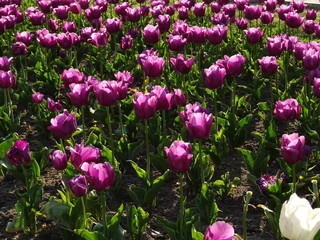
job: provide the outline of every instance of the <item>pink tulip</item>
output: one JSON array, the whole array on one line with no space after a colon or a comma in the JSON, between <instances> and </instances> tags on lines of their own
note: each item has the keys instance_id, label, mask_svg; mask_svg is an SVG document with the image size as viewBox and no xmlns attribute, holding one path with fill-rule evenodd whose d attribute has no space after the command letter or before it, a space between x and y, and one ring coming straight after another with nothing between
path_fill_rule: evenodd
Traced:
<instances>
[{"instance_id":1,"label":"pink tulip","mask_svg":"<svg viewBox=\"0 0 320 240\"><path fill-rule=\"evenodd\" d=\"M148 94L144 95L144 94L140 92L136 92L138 93L135 93L135 99L133 99L134 109L135 112L138 117L142 119L147 119L151 118L155 115L157 103L157 97L153 94Z\"/></svg>"},{"instance_id":2,"label":"pink tulip","mask_svg":"<svg viewBox=\"0 0 320 240\"><path fill-rule=\"evenodd\" d=\"M54 118L51 119L51 127L50 125L47 129L50 131L59 138L66 139L67 139L75 132L77 128L77 124L75 115L74 113L70 114L67 110L63 110L65 111L61 114L60 114Z\"/></svg>"},{"instance_id":3,"label":"pink tulip","mask_svg":"<svg viewBox=\"0 0 320 240\"><path fill-rule=\"evenodd\" d=\"M190 143L186 143L182 141L175 141L171 144L170 148L166 147L165 146L164 150L167 156L169 165L172 170L179 173L187 172L190 169L193 157L192 151Z\"/></svg>"}]
</instances>

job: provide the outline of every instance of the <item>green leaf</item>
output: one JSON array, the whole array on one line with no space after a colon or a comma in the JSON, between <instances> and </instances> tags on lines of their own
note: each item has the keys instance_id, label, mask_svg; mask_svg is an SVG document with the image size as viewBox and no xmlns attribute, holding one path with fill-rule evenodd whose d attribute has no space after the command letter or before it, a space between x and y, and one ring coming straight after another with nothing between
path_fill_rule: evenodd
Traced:
<instances>
[{"instance_id":1,"label":"green leaf","mask_svg":"<svg viewBox=\"0 0 320 240\"><path fill-rule=\"evenodd\" d=\"M104 235L101 233L97 231L91 232L89 230L83 229L74 229L74 233L81 237L82 237L86 240L100 240L105 239Z\"/></svg>"},{"instance_id":2,"label":"green leaf","mask_svg":"<svg viewBox=\"0 0 320 240\"><path fill-rule=\"evenodd\" d=\"M146 186L150 186L150 183L147 178L147 172L143 169L138 166L134 161L130 160L128 160L128 161L134 169L139 178L141 179Z\"/></svg>"},{"instance_id":3,"label":"green leaf","mask_svg":"<svg viewBox=\"0 0 320 240\"><path fill-rule=\"evenodd\" d=\"M170 221L165 219L164 217L160 216L158 216L157 219L159 222L162 229L163 227L163 229L169 236L171 240L177 240L176 233L177 226L176 223Z\"/></svg>"},{"instance_id":4,"label":"green leaf","mask_svg":"<svg viewBox=\"0 0 320 240\"><path fill-rule=\"evenodd\" d=\"M40 167L38 163L35 159L31 159L30 164L32 171L32 175L34 183L37 182L40 177L41 172Z\"/></svg>"},{"instance_id":5,"label":"green leaf","mask_svg":"<svg viewBox=\"0 0 320 240\"><path fill-rule=\"evenodd\" d=\"M169 171L168 169L164 174L153 181L145 196L144 201L147 205L151 205L157 194L164 183L168 175Z\"/></svg>"},{"instance_id":6,"label":"green leaf","mask_svg":"<svg viewBox=\"0 0 320 240\"><path fill-rule=\"evenodd\" d=\"M6 154L8 150L12 147L16 139L12 138L9 139L5 141L0 144L0 158L6 158Z\"/></svg>"},{"instance_id":7,"label":"green leaf","mask_svg":"<svg viewBox=\"0 0 320 240\"><path fill-rule=\"evenodd\" d=\"M235 149L240 153L241 153L242 156L245 163L247 167L249 172L252 173L254 168L254 157L255 157L253 152L249 150L238 148Z\"/></svg>"},{"instance_id":8,"label":"green leaf","mask_svg":"<svg viewBox=\"0 0 320 240\"><path fill-rule=\"evenodd\" d=\"M195 240L203 240L204 239L204 235L200 232L196 231L197 230L193 227L195 226L192 226L192 239Z\"/></svg>"},{"instance_id":9,"label":"green leaf","mask_svg":"<svg viewBox=\"0 0 320 240\"><path fill-rule=\"evenodd\" d=\"M46 215L46 217L58 223L64 227L70 229L70 219L69 214L70 210L70 206L66 204L55 201L50 201L46 203L41 210L42 213Z\"/></svg>"}]
</instances>

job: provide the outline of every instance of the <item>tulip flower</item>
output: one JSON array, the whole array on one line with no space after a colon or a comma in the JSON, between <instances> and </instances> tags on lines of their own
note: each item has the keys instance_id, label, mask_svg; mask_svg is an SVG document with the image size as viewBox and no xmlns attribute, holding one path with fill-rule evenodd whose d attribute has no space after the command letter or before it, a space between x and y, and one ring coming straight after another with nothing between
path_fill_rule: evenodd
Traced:
<instances>
[{"instance_id":1,"label":"tulip flower","mask_svg":"<svg viewBox=\"0 0 320 240\"><path fill-rule=\"evenodd\" d=\"M278 65L277 60L275 57L266 56L261 59L258 59L258 61L260 65L262 72L267 75L271 75L276 73L278 69Z\"/></svg>"},{"instance_id":2,"label":"tulip flower","mask_svg":"<svg viewBox=\"0 0 320 240\"><path fill-rule=\"evenodd\" d=\"M131 49L133 43L133 39L132 39L131 35L127 34L125 36L121 38L121 44L120 42L121 49L126 50Z\"/></svg>"},{"instance_id":3,"label":"tulip flower","mask_svg":"<svg viewBox=\"0 0 320 240\"><path fill-rule=\"evenodd\" d=\"M218 221L208 227L205 232L204 236L204 240L235 240L234 233L235 235L232 225L229 224L223 221Z\"/></svg>"},{"instance_id":4,"label":"tulip flower","mask_svg":"<svg viewBox=\"0 0 320 240\"><path fill-rule=\"evenodd\" d=\"M134 109L137 116L142 119L147 119L151 118L155 115L157 103L157 97L153 94L148 94L144 95L144 94L140 92L136 92L138 93L135 93L135 99L133 99Z\"/></svg>"},{"instance_id":5,"label":"tulip flower","mask_svg":"<svg viewBox=\"0 0 320 240\"><path fill-rule=\"evenodd\" d=\"M75 115L74 113L70 114L67 110L63 110L65 111L61 114L60 114L54 118L51 119L51 127L50 125L47 129L50 131L59 138L63 139L67 139L75 132L77 128L77 124Z\"/></svg>"},{"instance_id":6,"label":"tulip flower","mask_svg":"<svg viewBox=\"0 0 320 240\"><path fill-rule=\"evenodd\" d=\"M71 180L67 181L69 187L72 193L77 197L81 197L87 194L87 184L86 177L82 175L75 175Z\"/></svg>"},{"instance_id":7,"label":"tulip flower","mask_svg":"<svg viewBox=\"0 0 320 240\"><path fill-rule=\"evenodd\" d=\"M259 18L262 12L262 7L258 5L252 5L250 6L245 6L244 11L245 16L248 20L252 20L257 19Z\"/></svg>"},{"instance_id":8,"label":"tulip flower","mask_svg":"<svg viewBox=\"0 0 320 240\"><path fill-rule=\"evenodd\" d=\"M49 48L54 48L57 44L57 38L56 34L44 33L45 34L40 34L37 39L39 43L42 47Z\"/></svg>"},{"instance_id":9,"label":"tulip flower","mask_svg":"<svg viewBox=\"0 0 320 240\"><path fill-rule=\"evenodd\" d=\"M210 6L212 13L219 13L221 8L221 6L217 3L213 2L215 3L211 3Z\"/></svg>"},{"instance_id":10,"label":"tulip flower","mask_svg":"<svg viewBox=\"0 0 320 240\"><path fill-rule=\"evenodd\" d=\"M193 64L195 60L195 58L192 58L186 59L184 55L182 54L178 54L176 58L170 58L170 61L173 66L175 71L178 72L185 74L187 74L191 71Z\"/></svg>"},{"instance_id":11,"label":"tulip flower","mask_svg":"<svg viewBox=\"0 0 320 240\"><path fill-rule=\"evenodd\" d=\"M178 11L178 18L181 20L185 20L189 18L189 9L187 7L183 6L182 6L177 9Z\"/></svg>"},{"instance_id":12,"label":"tulip flower","mask_svg":"<svg viewBox=\"0 0 320 240\"><path fill-rule=\"evenodd\" d=\"M266 9L268 12L273 13L275 10L277 6L277 0L266 0L265 3Z\"/></svg>"},{"instance_id":13,"label":"tulip flower","mask_svg":"<svg viewBox=\"0 0 320 240\"><path fill-rule=\"evenodd\" d=\"M116 102L118 98L118 83L115 81L101 81L101 82L95 85L94 86L93 88L94 94L99 104L103 106L110 106L116 103Z\"/></svg>"},{"instance_id":14,"label":"tulip flower","mask_svg":"<svg viewBox=\"0 0 320 240\"><path fill-rule=\"evenodd\" d=\"M52 112L57 112L61 110L62 108L62 106L60 100L59 100L56 102L50 98L47 98L47 108Z\"/></svg>"},{"instance_id":15,"label":"tulip flower","mask_svg":"<svg viewBox=\"0 0 320 240\"><path fill-rule=\"evenodd\" d=\"M122 71L124 72L118 72L114 74L115 77L117 81L120 81L118 82L122 81L129 84L130 86L134 81L134 79L130 72L126 71Z\"/></svg>"},{"instance_id":16,"label":"tulip flower","mask_svg":"<svg viewBox=\"0 0 320 240\"><path fill-rule=\"evenodd\" d=\"M234 4L227 4L222 6L222 11L231 18L235 17L235 13L237 6Z\"/></svg>"},{"instance_id":17,"label":"tulip flower","mask_svg":"<svg viewBox=\"0 0 320 240\"><path fill-rule=\"evenodd\" d=\"M118 93L118 97L117 100L122 100L126 98L128 94L128 90L129 84L124 81L117 81L118 85L117 89Z\"/></svg>"},{"instance_id":18,"label":"tulip flower","mask_svg":"<svg viewBox=\"0 0 320 240\"><path fill-rule=\"evenodd\" d=\"M80 144L76 144L74 148L70 147L65 147L70 151L71 155L70 157L71 161L71 162L75 168L80 169L82 164L85 162L89 163L92 162L99 162L101 155L101 150L97 148L90 146L84 146L84 142L83 140Z\"/></svg>"},{"instance_id":19,"label":"tulip flower","mask_svg":"<svg viewBox=\"0 0 320 240\"><path fill-rule=\"evenodd\" d=\"M299 198L294 192L288 201L284 202L281 209L279 221L279 225L282 235L290 240L312 240L320 228L320 208L313 209L308 201L304 198Z\"/></svg>"},{"instance_id":20,"label":"tulip flower","mask_svg":"<svg viewBox=\"0 0 320 240\"><path fill-rule=\"evenodd\" d=\"M38 92L36 92L32 94L32 101L37 104L39 104L43 101L44 97L44 95Z\"/></svg>"},{"instance_id":21,"label":"tulip flower","mask_svg":"<svg viewBox=\"0 0 320 240\"><path fill-rule=\"evenodd\" d=\"M167 42L171 51L178 51L176 52L182 51L187 42L187 39L180 35L174 35L170 34L168 37L168 38Z\"/></svg>"},{"instance_id":22,"label":"tulip flower","mask_svg":"<svg viewBox=\"0 0 320 240\"><path fill-rule=\"evenodd\" d=\"M302 28L305 33L308 34L313 34L315 31L315 24L313 20L308 20L306 21L302 24Z\"/></svg>"},{"instance_id":23,"label":"tulip flower","mask_svg":"<svg viewBox=\"0 0 320 240\"><path fill-rule=\"evenodd\" d=\"M265 174L256 180L256 182L258 185L261 192L261 193L266 194L268 194L269 190L269 186L270 187L277 185L277 181L280 180L282 181L281 187L285 187L287 183L287 179L286 175L282 173L279 177L278 179L277 176L272 176L268 174Z\"/></svg>"},{"instance_id":24,"label":"tulip flower","mask_svg":"<svg viewBox=\"0 0 320 240\"><path fill-rule=\"evenodd\" d=\"M189 120L189 116L194 113L204 113L209 114L209 111L205 108L203 108L199 102L197 102L193 104L188 104L186 105L184 110L180 112L180 116L182 121L185 122Z\"/></svg>"},{"instance_id":25,"label":"tulip flower","mask_svg":"<svg viewBox=\"0 0 320 240\"><path fill-rule=\"evenodd\" d=\"M309 48L309 44L307 43L302 42L298 42L296 43L295 43L293 51L294 55L297 60L302 60L304 56L304 51L308 49Z\"/></svg>"},{"instance_id":26,"label":"tulip flower","mask_svg":"<svg viewBox=\"0 0 320 240\"><path fill-rule=\"evenodd\" d=\"M160 77L162 73L163 67L164 69L165 59L157 56L147 56L146 58L139 60L141 61L141 65L146 75L147 76L155 78Z\"/></svg>"},{"instance_id":27,"label":"tulip flower","mask_svg":"<svg viewBox=\"0 0 320 240\"><path fill-rule=\"evenodd\" d=\"M154 86L153 86L151 90L151 94L155 95L157 98L157 102L156 109L159 110L166 110L171 109L172 105L172 101L171 101L173 94L169 92L167 87L162 87L158 85Z\"/></svg>"},{"instance_id":28,"label":"tulip flower","mask_svg":"<svg viewBox=\"0 0 320 240\"><path fill-rule=\"evenodd\" d=\"M307 6L307 4L306 4L302 1L298 1L292 0L294 1L290 2L290 4L297 13L301 13L304 12L304 11Z\"/></svg>"},{"instance_id":29,"label":"tulip flower","mask_svg":"<svg viewBox=\"0 0 320 240\"><path fill-rule=\"evenodd\" d=\"M122 21L120 19L116 18L111 18L113 19L107 19L105 23L106 28L109 33L113 33L118 32L122 29Z\"/></svg>"},{"instance_id":30,"label":"tulip flower","mask_svg":"<svg viewBox=\"0 0 320 240\"><path fill-rule=\"evenodd\" d=\"M206 28L202 27L195 26L191 27L190 27L187 32L187 38L188 42L196 43L199 44L203 44L205 42L206 36Z\"/></svg>"},{"instance_id":31,"label":"tulip flower","mask_svg":"<svg viewBox=\"0 0 320 240\"><path fill-rule=\"evenodd\" d=\"M171 144L170 148L164 146L164 150L167 156L169 165L172 170L178 173L183 173L188 171L191 165L193 157L192 152L191 145L190 143L186 143L182 141L175 141Z\"/></svg>"},{"instance_id":32,"label":"tulip flower","mask_svg":"<svg viewBox=\"0 0 320 240\"><path fill-rule=\"evenodd\" d=\"M86 84L77 84L73 83L69 85L71 92L67 94L73 106L80 107L86 105L88 102L89 93L91 92L92 88L93 87Z\"/></svg>"},{"instance_id":33,"label":"tulip flower","mask_svg":"<svg viewBox=\"0 0 320 240\"><path fill-rule=\"evenodd\" d=\"M205 86L210 89L217 89L222 87L224 80L226 76L226 72L225 68L223 68L215 64L212 64L208 69L204 69L205 82Z\"/></svg>"},{"instance_id":34,"label":"tulip flower","mask_svg":"<svg viewBox=\"0 0 320 240\"><path fill-rule=\"evenodd\" d=\"M224 56L224 62L225 68L227 72L227 75L231 77L234 76L239 76L242 72L244 67L245 61L246 63L246 58L239 54L228 57L229 56Z\"/></svg>"},{"instance_id":35,"label":"tulip flower","mask_svg":"<svg viewBox=\"0 0 320 240\"><path fill-rule=\"evenodd\" d=\"M53 165L56 170L62 170L66 169L68 160L67 155L60 150L55 150L50 157L51 161Z\"/></svg>"},{"instance_id":36,"label":"tulip flower","mask_svg":"<svg viewBox=\"0 0 320 240\"><path fill-rule=\"evenodd\" d=\"M237 25L237 27L241 30L247 29L248 25L248 20L244 18L240 18L242 19L236 19L235 21Z\"/></svg>"},{"instance_id":37,"label":"tulip flower","mask_svg":"<svg viewBox=\"0 0 320 240\"><path fill-rule=\"evenodd\" d=\"M13 74L11 70L7 71L0 70L0 88L8 89L9 88L13 88L15 86L16 82L16 78L14 74Z\"/></svg>"},{"instance_id":38,"label":"tulip flower","mask_svg":"<svg viewBox=\"0 0 320 240\"><path fill-rule=\"evenodd\" d=\"M169 15L159 15L157 19L160 32L160 33L164 33L168 31L169 30L171 25L170 20L171 20Z\"/></svg>"},{"instance_id":39,"label":"tulip flower","mask_svg":"<svg viewBox=\"0 0 320 240\"><path fill-rule=\"evenodd\" d=\"M27 51L27 46L23 43L21 42L17 42L15 43L11 46L12 50L12 54L16 56L24 55L27 54L28 50Z\"/></svg>"},{"instance_id":40,"label":"tulip flower","mask_svg":"<svg viewBox=\"0 0 320 240\"><path fill-rule=\"evenodd\" d=\"M303 67L308 70L313 70L318 68L320 62L319 55L320 55L318 50L317 52L315 49L310 48L304 51L304 55L302 61Z\"/></svg>"},{"instance_id":41,"label":"tulip flower","mask_svg":"<svg viewBox=\"0 0 320 240\"><path fill-rule=\"evenodd\" d=\"M260 18L262 24L271 24L273 22L274 16L271 12L267 11L263 12L262 11Z\"/></svg>"},{"instance_id":42,"label":"tulip flower","mask_svg":"<svg viewBox=\"0 0 320 240\"><path fill-rule=\"evenodd\" d=\"M317 15L317 11L314 9L309 9L311 10L307 10L306 15L306 19L309 20L316 20Z\"/></svg>"},{"instance_id":43,"label":"tulip flower","mask_svg":"<svg viewBox=\"0 0 320 240\"><path fill-rule=\"evenodd\" d=\"M293 10L292 6L282 5L280 7L276 9L276 13L277 12L280 19L280 20L285 21L286 17L285 14L286 14L290 12Z\"/></svg>"},{"instance_id":44,"label":"tulip flower","mask_svg":"<svg viewBox=\"0 0 320 240\"><path fill-rule=\"evenodd\" d=\"M61 75L63 83L64 83L65 87L67 87L71 84L74 83L82 83L84 80L84 75L77 69L69 68L71 69L65 70L63 71Z\"/></svg>"},{"instance_id":45,"label":"tulip flower","mask_svg":"<svg viewBox=\"0 0 320 240\"><path fill-rule=\"evenodd\" d=\"M185 106L186 104L186 98L182 91L180 90L182 89L174 89L173 95L172 98L172 105L175 106Z\"/></svg>"},{"instance_id":46,"label":"tulip flower","mask_svg":"<svg viewBox=\"0 0 320 240\"><path fill-rule=\"evenodd\" d=\"M127 8L126 11L127 17L127 21L132 22L138 22L140 20L141 16L141 10L138 6L137 8Z\"/></svg>"},{"instance_id":47,"label":"tulip flower","mask_svg":"<svg viewBox=\"0 0 320 240\"><path fill-rule=\"evenodd\" d=\"M64 20L68 18L68 13L70 9L69 6L63 5L62 5L58 6L59 7L53 9L53 11L57 17L58 18L61 20Z\"/></svg>"},{"instance_id":48,"label":"tulip flower","mask_svg":"<svg viewBox=\"0 0 320 240\"><path fill-rule=\"evenodd\" d=\"M303 136L299 136L299 134L298 133L294 133L289 135L285 134L282 136L281 149L281 154L285 161L289 164L294 164L298 162L300 162L304 159L304 155L305 137Z\"/></svg>"},{"instance_id":49,"label":"tulip flower","mask_svg":"<svg viewBox=\"0 0 320 240\"><path fill-rule=\"evenodd\" d=\"M0 57L0 70L4 71L8 71L10 70L10 66L11 62L13 59L13 57L7 58L5 55L4 57Z\"/></svg>"},{"instance_id":50,"label":"tulip flower","mask_svg":"<svg viewBox=\"0 0 320 240\"><path fill-rule=\"evenodd\" d=\"M69 8L70 12L72 12L74 14L80 14L81 12L81 6L78 2L74 2L69 5L70 9Z\"/></svg>"},{"instance_id":51,"label":"tulip flower","mask_svg":"<svg viewBox=\"0 0 320 240\"><path fill-rule=\"evenodd\" d=\"M101 47L106 46L106 45L108 42L109 34L106 32L95 32L91 34L89 40L88 38L88 42L92 43L94 46Z\"/></svg>"},{"instance_id":52,"label":"tulip flower","mask_svg":"<svg viewBox=\"0 0 320 240\"><path fill-rule=\"evenodd\" d=\"M148 24L144 29L142 32L143 35L145 40L150 44L154 44L160 41L160 31L158 25L155 26Z\"/></svg>"},{"instance_id":53,"label":"tulip flower","mask_svg":"<svg viewBox=\"0 0 320 240\"><path fill-rule=\"evenodd\" d=\"M299 118L301 111L301 107L296 99L287 99L284 101L277 100L274 110L274 113L279 120L284 121L291 121L296 119Z\"/></svg>"},{"instance_id":54,"label":"tulip flower","mask_svg":"<svg viewBox=\"0 0 320 240\"><path fill-rule=\"evenodd\" d=\"M304 20L304 18L301 18L299 14L295 12L290 12L285 14L285 21L288 27L293 28L299 28L302 24Z\"/></svg>"},{"instance_id":55,"label":"tulip flower","mask_svg":"<svg viewBox=\"0 0 320 240\"><path fill-rule=\"evenodd\" d=\"M205 3L201 2L203 3L196 3L193 8L193 13L194 11L195 16L199 17L203 17L205 14L206 7Z\"/></svg>"},{"instance_id":56,"label":"tulip flower","mask_svg":"<svg viewBox=\"0 0 320 240\"><path fill-rule=\"evenodd\" d=\"M236 5L238 9L238 10L243 11L245 8L245 6L250 4L250 1L248 0L234 0L234 2Z\"/></svg>"},{"instance_id":57,"label":"tulip flower","mask_svg":"<svg viewBox=\"0 0 320 240\"><path fill-rule=\"evenodd\" d=\"M264 32L259 28L249 28L248 30L244 30L245 33L247 38L248 43L253 44L255 44L261 41L262 37L264 34Z\"/></svg>"},{"instance_id":58,"label":"tulip flower","mask_svg":"<svg viewBox=\"0 0 320 240\"><path fill-rule=\"evenodd\" d=\"M313 83L313 88L314 96L317 96L315 97L320 98L320 77L318 78L314 78Z\"/></svg>"},{"instance_id":59,"label":"tulip flower","mask_svg":"<svg viewBox=\"0 0 320 240\"><path fill-rule=\"evenodd\" d=\"M112 166L107 162L102 163L98 163L90 162L92 163L84 162L81 166L81 170L85 175L88 181L95 190L100 191L106 189L111 188L115 180L115 174L113 166Z\"/></svg>"},{"instance_id":60,"label":"tulip flower","mask_svg":"<svg viewBox=\"0 0 320 240\"><path fill-rule=\"evenodd\" d=\"M75 32L76 30L76 23L74 22L63 21L62 24L62 31L65 32Z\"/></svg>"},{"instance_id":61,"label":"tulip flower","mask_svg":"<svg viewBox=\"0 0 320 240\"><path fill-rule=\"evenodd\" d=\"M31 44L34 34L31 34L27 31L25 31L20 33L18 32L16 33L16 37L15 37L17 42L21 42L25 44L27 46L29 46Z\"/></svg>"},{"instance_id":62,"label":"tulip flower","mask_svg":"<svg viewBox=\"0 0 320 240\"><path fill-rule=\"evenodd\" d=\"M213 119L213 118L212 114L200 113L193 113L188 116L188 120L184 123L187 129L190 136L190 137L198 139L204 139L209 137L211 130Z\"/></svg>"},{"instance_id":63,"label":"tulip flower","mask_svg":"<svg viewBox=\"0 0 320 240\"><path fill-rule=\"evenodd\" d=\"M211 28L206 29L206 35L210 43L216 45L220 44L226 37L228 32L228 27L224 25L219 25L219 24Z\"/></svg>"},{"instance_id":64,"label":"tulip flower","mask_svg":"<svg viewBox=\"0 0 320 240\"><path fill-rule=\"evenodd\" d=\"M15 142L13 146L13 147L8 150L6 156L7 161L13 165L18 166L27 164L30 162L30 158L29 143L26 141L20 140L20 139L16 141Z\"/></svg>"}]
</instances>

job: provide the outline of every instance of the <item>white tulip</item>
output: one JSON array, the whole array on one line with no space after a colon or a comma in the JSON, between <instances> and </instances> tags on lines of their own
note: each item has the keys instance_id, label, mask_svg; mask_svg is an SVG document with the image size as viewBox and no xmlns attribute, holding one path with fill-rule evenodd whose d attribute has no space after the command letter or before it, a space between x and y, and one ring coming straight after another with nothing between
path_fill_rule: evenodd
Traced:
<instances>
[{"instance_id":1,"label":"white tulip","mask_svg":"<svg viewBox=\"0 0 320 240\"><path fill-rule=\"evenodd\" d=\"M320 228L320 208L313 209L308 201L304 198L299 198L295 193L291 195L289 200L284 203L281 209L280 217L279 221L279 225L282 235L290 240L312 240Z\"/></svg>"}]
</instances>

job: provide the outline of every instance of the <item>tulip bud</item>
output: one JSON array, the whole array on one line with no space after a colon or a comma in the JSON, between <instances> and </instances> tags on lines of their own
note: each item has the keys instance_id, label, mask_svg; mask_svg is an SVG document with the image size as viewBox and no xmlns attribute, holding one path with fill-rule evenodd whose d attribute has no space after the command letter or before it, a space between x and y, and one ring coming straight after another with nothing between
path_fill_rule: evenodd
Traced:
<instances>
[{"instance_id":1,"label":"tulip bud","mask_svg":"<svg viewBox=\"0 0 320 240\"><path fill-rule=\"evenodd\" d=\"M172 170L179 173L187 172L189 169L191 165L193 157L192 152L191 145L190 143L186 143L182 141L175 141L171 144L170 148L164 146L164 150L167 156L169 165Z\"/></svg>"},{"instance_id":2,"label":"tulip bud","mask_svg":"<svg viewBox=\"0 0 320 240\"><path fill-rule=\"evenodd\" d=\"M67 165L68 159L66 154L59 150L57 150L53 152L53 153L50 157L51 160L53 165L56 170L62 170L66 169Z\"/></svg>"},{"instance_id":3,"label":"tulip bud","mask_svg":"<svg viewBox=\"0 0 320 240\"><path fill-rule=\"evenodd\" d=\"M7 152L6 158L8 162L16 166L24 165L29 163L30 162L30 158L29 143L25 141L21 140L16 140L12 148L10 148Z\"/></svg>"},{"instance_id":4,"label":"tulip bud","mask_svg":"<svg viewBox=\"0 0 320 240\"><path fill-rule=\"evenodd\" d=\"M285 134L282 136L281 149L281 154L285 161L289 164L294 164L298 162L301 162L304 158L304 154L305 138L304 136L300 136L300 138L298 133L294 133L289 135Z\"/></svg>"},{"instance_id":5,"label":"tulip bud","mask_svg":"<svg viewBox=\"0 0 320 240\"><path fill-rule=\"evenodd\" d=\"M73 194L78 197L81 197L87 194L87 184L85 176L81 175L77 175L72 178L72 179L67 182L70 189Z\"/></svg>"},{"instance_id":6,"label":"tulip bud","mask_svg":"<svg viewBox=\"0 0 320 240\"><path fill-rule=\"evenodd\" d=\"M210 89L216 89L221 88L224 82L224 80L226 76L226 72L225 68L219 67L218 65L214 64L210 66L209 69L204 69L205 81L205 86Z\"/></svg>"}]
</instances>

